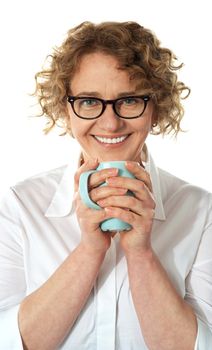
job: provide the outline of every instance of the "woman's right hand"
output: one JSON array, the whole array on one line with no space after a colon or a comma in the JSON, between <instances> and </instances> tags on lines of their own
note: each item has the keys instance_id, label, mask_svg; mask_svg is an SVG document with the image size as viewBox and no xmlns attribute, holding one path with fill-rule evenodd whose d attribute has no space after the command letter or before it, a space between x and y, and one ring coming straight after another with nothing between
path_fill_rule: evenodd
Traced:
<instances>
[{"instance_id":1,"label":"woman's right hand","mask_svg":"<svg viewBox=\"0 0 212 350\"><path fill-rule=\"evenodd\" d=\"M107 210L103 209L98 210L89 208L85 205L81 199L79 192L79 178L82 173L87 171L96 169L98 165L98 161L90 159L83 164L77 171L75 175L75 203L76 213L82 235L81 239L81 243L87 248L92 250L95 252L106 252L110 246L111 240L111 234L108 232L103 232L100 227L100 223L111 217L107 214ZM114 168L109 169L105 169L94 173L89 177L89 195L92 201L96 202L107 197L111 195L124 195L126 191L122 189L115 188L107 186L97 187L102 183L109 177L117 176L118 170Z\"/></svg>"}]
</instances>

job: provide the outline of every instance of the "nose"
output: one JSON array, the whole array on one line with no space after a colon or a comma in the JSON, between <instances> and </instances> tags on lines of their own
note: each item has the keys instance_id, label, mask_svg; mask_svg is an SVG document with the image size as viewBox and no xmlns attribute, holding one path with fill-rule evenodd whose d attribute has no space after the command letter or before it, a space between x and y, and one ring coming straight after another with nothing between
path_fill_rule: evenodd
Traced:
<instances>
[{"instance_id":1,"label":"nose","mask_svg":"<svg viewBox=\"0 0 212 350\"><path fill-rule=\"evenodd\" d=\"M111 104L107 104L107 105L103 113L97 121L98 121L99 125L100 128L106 131L112 131L112 132L116 131L122 127L124 121L116 115Z\"/></svg>"}]
</instances>

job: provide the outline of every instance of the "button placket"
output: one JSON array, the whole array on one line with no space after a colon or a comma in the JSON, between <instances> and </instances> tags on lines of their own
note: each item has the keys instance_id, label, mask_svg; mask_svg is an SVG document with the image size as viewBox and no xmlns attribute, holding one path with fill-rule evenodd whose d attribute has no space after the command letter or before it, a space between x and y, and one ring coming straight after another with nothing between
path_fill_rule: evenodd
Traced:
<instances>
[{"instance_id":1,"label":"button placket","mask_svg":"<svg viewBox=\"0 0 212 350\"><path fill-rule=\"evenodd\" d=\"M96 287L96 294L97 328L97 350L115 350L115 343L116 313L116 245L113 239L111 241L111 245L106 255L97 280Z\"/></svg>"}]
</instances>

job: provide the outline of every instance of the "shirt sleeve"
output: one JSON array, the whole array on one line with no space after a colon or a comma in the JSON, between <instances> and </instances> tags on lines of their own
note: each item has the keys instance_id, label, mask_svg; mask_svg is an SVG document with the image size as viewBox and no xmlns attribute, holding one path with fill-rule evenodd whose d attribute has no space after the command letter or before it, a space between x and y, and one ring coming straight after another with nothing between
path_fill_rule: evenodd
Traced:
<instances>
[{"instance_id":1,"label":"shirt sleeve","mask_svg":"<svg viewBox=\"0 0 212 350\"><path fill-rule=\"evenodd\" d=\"M186 292L185 299L192 307L197 317L198 327L198 332L195 346L195 350L205 350L212 349L212 195L209 195L210 202L207 216L202 236L196 257L193 265L190 271L186 280Z\"/></svg>"},{"instance_id":2,"label":"shirt sleeve","mask_svg":"<svg viewBox=\"0 0 212 350\"><path fill-rule=\"evenodd\" d=\"M26 288L23 253L23 243L22 238L23 230L21 225L18 205L17 205L15 196L12 191L8 191L7 195L0 202L0 331L0 349L9 350L19 350L23 349L21 337L18 325L18 312L20 303L24 298L26 294Z\"/></svg>"},{"instance_id":3,"label":"shirt sleeve","mask_svg":"<svg viewBox=\"0 0 212 350\"><path fill-rule=\"evenodd\" d=\"M1 331L0 336L0 349L9 350L22 350L23 348L22 342L18 326L18 316L19 304L17 305L9 308L0 312L0 327Z\"/></svg>"}]
</instances>

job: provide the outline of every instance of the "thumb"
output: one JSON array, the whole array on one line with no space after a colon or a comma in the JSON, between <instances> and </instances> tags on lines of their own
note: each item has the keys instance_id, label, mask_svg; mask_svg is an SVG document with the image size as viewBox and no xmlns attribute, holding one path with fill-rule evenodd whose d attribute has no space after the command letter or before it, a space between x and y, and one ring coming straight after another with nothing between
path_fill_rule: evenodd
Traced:
<instances>
[{"instance_id":1,"label":"thumb","mask_svg":"<svg viewBox=\"0 0 212 350\"><path fill-rule=\"evenodd\" d=\"M82 166L80 166L75 174L74 180L75 192L78 191L79 184L79 180L80 176L82 173L87 171L96 169L99 163L97 159L98 158L94 159L92 158L84 162Z\"/></svg>"}]
</instances>

